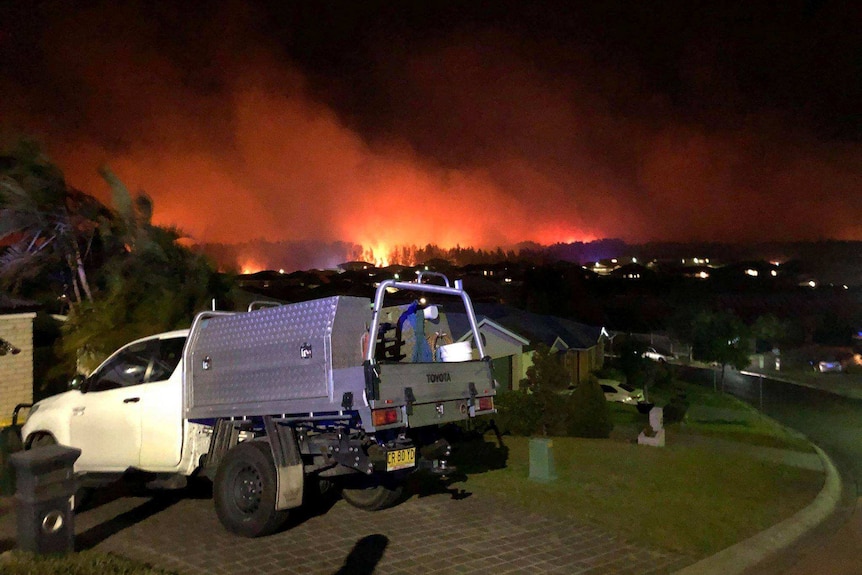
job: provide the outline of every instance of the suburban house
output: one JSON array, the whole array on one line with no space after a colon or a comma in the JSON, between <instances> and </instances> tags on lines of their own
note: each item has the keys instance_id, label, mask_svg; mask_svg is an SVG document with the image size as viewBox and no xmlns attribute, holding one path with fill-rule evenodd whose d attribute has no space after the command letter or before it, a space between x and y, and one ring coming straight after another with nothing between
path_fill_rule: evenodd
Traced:
<instances>
[{"instance_id":1,"label":"suburban house","mask_svg":"<svg viewBox=\"0 0 862 575\"><path fill-rule=\"evenodd\" d=\"M503 389L517 389L532 363L532 353L539 344L545 344L551 349L562 354L562 358L571 375L572 382L575 386L588 377L595 370L603 367L606 347L613 337L604 327L595 327L556 317L531 313L501 304L487 304L481 303L474 306L477 317L477 322L486 352L493 359L495 373ZM455 341L466 341L472 339L468 321L465 314L447 314L448 319Z\"/></svg>"}]
</instances>

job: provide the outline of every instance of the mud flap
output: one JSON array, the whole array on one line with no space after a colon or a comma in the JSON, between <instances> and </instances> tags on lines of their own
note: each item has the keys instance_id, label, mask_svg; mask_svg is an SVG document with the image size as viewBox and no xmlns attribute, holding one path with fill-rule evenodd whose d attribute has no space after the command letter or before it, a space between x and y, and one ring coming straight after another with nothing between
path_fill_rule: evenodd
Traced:
<instances>
[{"instance_id":1,"label":"mud flap","mask_svg":"<svg viewBox=\"0 0 862 575\"><path fill-rule=\"evenodd\" d=\"M264 416L263 421L272 451L277 474L277 487L276 510L284 510L299 507L302 503L304 480L304 471L300 453L293 429L289 426L276 424L270 416Z\"/></svg>"},{"instance_id":2,"label":"mud flap","mask_svg":"<svg viewBox=\"0 0 862 575\"><path fill-rule=\"evenodd\" d=\"M303 464L277 467L278 490L275 509L280 510L290 509L301 506L302 502L304 478Z\"/></svg>"}]
</instances>

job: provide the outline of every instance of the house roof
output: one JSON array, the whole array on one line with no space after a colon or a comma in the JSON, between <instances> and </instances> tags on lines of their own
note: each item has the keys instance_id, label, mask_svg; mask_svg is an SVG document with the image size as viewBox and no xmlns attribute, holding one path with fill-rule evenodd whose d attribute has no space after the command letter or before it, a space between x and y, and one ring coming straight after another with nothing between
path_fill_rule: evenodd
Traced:
<instances>
[{"instance_id":1,"label":"house roof","mask_svg":"<svg viewBox=\"0 0 862 575\"><path fill-rule=\"evenodd\" d=\"M557 317L531 313L501 304L492 304L478 303L474 305L477 322L481 324L490 320L494 324L529 341L531 345L543 343L551 348L559 339L567 348L588 349L596 345L603 333L608 334L602 327L591 326ZM465 313L447 313L447 318L455 340L459 339L470 331L469 322Z\"/></svg>"},{"instance_id":2,"label":"house roof","mask_svg":"<svg viewBox=\"0 0 862 575\"><path fill-rule=\"evenodd\" d=\"M6 314L23 313L36 311L42 307L38 302L13 297L5 293L0 293L0 314Z\"/></svg>"},{"instance_id":3,"label":"house roof","mask_svg":"<svg viewBox=\"0 0 862 575\"><path fill-rule=\"evenodd\" d=\"M486 317L485 317L478 321L478 328L480 329L485 326L489 326L498 331L515 340L520 342L524 345L528 345L531 343L526 338L512 331L507 329L501 325Z\"/></svg>"}]
</instances>

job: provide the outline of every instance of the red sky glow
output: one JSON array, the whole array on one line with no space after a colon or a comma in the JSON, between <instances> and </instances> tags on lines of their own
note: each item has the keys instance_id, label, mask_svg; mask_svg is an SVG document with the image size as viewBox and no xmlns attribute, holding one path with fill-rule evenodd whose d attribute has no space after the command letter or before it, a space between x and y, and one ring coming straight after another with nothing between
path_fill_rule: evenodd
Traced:
<instances>
[{"instance_id":1,"label":"red sky glow","mask_svg":"<svg viewBox=\"0 0 862 575\"><path fill-rule=\"evenodd\" d=\"M637 24L641 37L607 26L602 9L550 2L548 15L507 4L492 13L436 18L432 8L411 20L404 15L320 12L302 3L281 13L262 3L224 3L209 11L134 1L121 3L93 2L85 10L50 1L40 11L12 10L0 31L0 80L5 98L0 103L0 132L6 141L21 134L37 138L74 186L106 200L110 193L96 170L105 163L134 191L143 190L154 199L156 223L175 225L198 242L298 241L353 242L382 255L395 245L505 247L529 240L543 244L616 238L629 242L672 241L862 240L862 143L852 124L840 120L852 116L859 77L840 75L858 38L840 10L777 12L774 33L753 44L759 28L731 28L694 14L673 34L661 36L687 8L680 2L672 19L626 7L616 24ZM810 58L773 61L794 40L816 51ZM784 79L767 72L780 63L801 88L796 92L782 91Z\"/></svg>"}]
</instances>

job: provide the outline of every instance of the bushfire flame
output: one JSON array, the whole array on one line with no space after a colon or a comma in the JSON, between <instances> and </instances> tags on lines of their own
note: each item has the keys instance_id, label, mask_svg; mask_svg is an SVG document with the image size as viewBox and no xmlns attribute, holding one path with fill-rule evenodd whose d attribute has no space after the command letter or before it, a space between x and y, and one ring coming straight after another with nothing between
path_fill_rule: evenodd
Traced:
<instances>
[{"instance_id":1,"label":"bushfire flame","mask_svg":"<svg viewBox=\"0 0 862 575\"><path fill-rule=\"evenodd\" d=\"M42 140L73 186L108 200L112 195L96 170L107 163L132 191L144 189L154 200L154 223L179 227L201 244L239 244L249 241L347 243L339 254L327 254L326 266L347 260L358 244L360 258L376 264L411 263L411 252L394 246L505 248L530 241L545 245L612 237L635 243L654 241L751 241L823 238L862 239L859 146L857 142L830 142L806 135L780 115L747 115L701 126L693 114L679 114L662 94L632 92L639 79L610 75L611 68L593 69L584 53L567 53L579 71L566 77L546 73L534 60L536 52L518 50L521 43L496 28L477 30L479 36L451 33L389 61L361 87L376 96L352 109L343 104L354 92L337 81L312 86L274 38L260 36L265 15L247 3L232 2L210 12L206 21L196 21L192 44L163 42L170 36L159 18L144 19L135 3L88 10L60 3L31 29L39 35L16 52L28 81L12 82L0 102L0 120L10 118ZM251 271L280 264L243 253L241 269ZM119 21L130 27L123 35L98 33ZM36 52L40 65L28 73ZM603 91L609 85L620 100Z\"/></svg>"}]
</instances>

